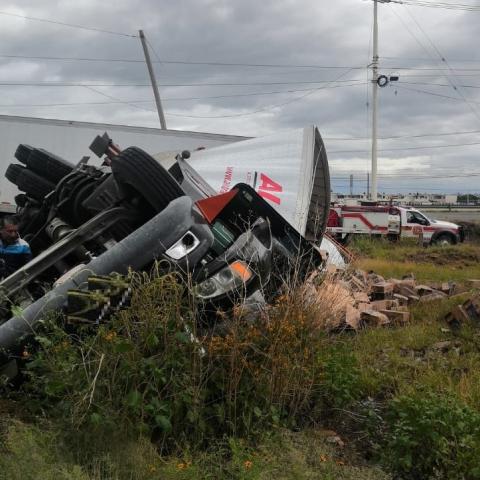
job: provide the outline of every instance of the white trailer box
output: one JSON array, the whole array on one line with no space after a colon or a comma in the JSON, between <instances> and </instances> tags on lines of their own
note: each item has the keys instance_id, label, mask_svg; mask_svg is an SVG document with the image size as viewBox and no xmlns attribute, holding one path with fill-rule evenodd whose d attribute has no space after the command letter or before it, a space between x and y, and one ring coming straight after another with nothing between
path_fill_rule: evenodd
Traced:
<instances>
[{"instance_id":1,"label":"white trailer box","mask_svg":"<svg viewBox=\"0 0 480 480\"><path fill-rule=\"evenodd\" d=\"M251 186L303 235L310 239L321 238L328 213L330 201L330 186L329 171L325 148L318 129L314 126L283 132L264 137L251 139L202 151L194 152L188 162L217 193L225 193L238 183L245 183ZM155 157L163 163L160 155Z\"/></svg>"},{"instance_id":2,"label":"white trailer box","mask_svg":"<svg viewBox=\"0 0 480 480\"><path fill-rule=\"evenodd\" d=\"M96 136L108 132L109 136L122 148L137 146L151 154L162 152L179 152L183 150L194 150L200 147L208 148L244 140L249 137L172 130L105 124L70 121L0 115L0 212L9 212L13 209L14 197L18 192L16 186L7 180L4 175L9 163L18 163L14 157L15 150L19 144L27 144L37 148L43 148L75 164L79 162L83 156L90 156L93 164L99 164L100 160L94 156L88 147Z\"/></svg>"}]
</instances>

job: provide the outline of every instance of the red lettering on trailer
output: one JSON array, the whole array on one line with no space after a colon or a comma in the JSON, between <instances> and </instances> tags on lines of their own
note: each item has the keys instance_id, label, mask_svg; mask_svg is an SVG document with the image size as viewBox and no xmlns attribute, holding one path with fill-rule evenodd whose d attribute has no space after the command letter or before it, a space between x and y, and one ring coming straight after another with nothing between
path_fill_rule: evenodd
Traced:
<instances>
[{"instance_id":1,"label":"red lettering on trailer","mask_svg":"<svg viewBox=\"0 0 480 480\"><path fill-rule=\"evenodd\" d=\"M222 194L227 192L230 190L230 186L233 174L233 167L230 166L226 168L223 181L222 186L219 193Z\"/></svg>"},{"instance_id":2,"label":"red lettering on trailer","mask_svg":"<svg viewBox=\"0 0 480 480\"><path fill-rule=\"evenodd\" d=\"M283 191L283 187L278 183L274 181L265 174L261 173L260 176L261 184L259 187L258 192L260 196L268 200L269 200L278 205L281 203L281 199L277 196L270 192L280 193Z\"/></svg>"}]
</instances>

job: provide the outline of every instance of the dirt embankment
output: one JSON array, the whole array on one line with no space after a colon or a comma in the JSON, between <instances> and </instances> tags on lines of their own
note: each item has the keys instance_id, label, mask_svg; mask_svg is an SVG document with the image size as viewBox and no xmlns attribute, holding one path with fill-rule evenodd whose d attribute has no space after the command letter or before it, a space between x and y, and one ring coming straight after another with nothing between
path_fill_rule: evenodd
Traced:
<instances>
[{"instance_id":1,"label":"dirt embankment","mask_svg":"<svg viewBox=\"0 0 480 480\"><path fill-rule=\"evenodd\" d=\"M443 250L437 250L427 249L414 252L405 256L405 261L417 263L430 263L436 265L447 265L455 268L472 266L477 265L480 261L480 251L474 250L466 250L453 247L451 248L446 248Z\"/></svg>"}]
</instances>

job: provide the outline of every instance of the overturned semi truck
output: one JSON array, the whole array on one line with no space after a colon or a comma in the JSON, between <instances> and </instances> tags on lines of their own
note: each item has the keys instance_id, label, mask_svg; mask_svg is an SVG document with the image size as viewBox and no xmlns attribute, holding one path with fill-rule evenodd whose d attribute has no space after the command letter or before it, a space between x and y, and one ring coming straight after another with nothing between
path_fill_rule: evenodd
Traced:
<instances>
[{"instance_id":1,"label":"overturned semi truck","mask_svg":"<svg viewBox=\"0 0 480 480\"><path fill-rule=\"evenodd\" d=\"M22 144L18 146L14 156L19 161L8 166L6 177L18 186L18 179L27 177L38 181L21 183L22 193L16 197L21 232L34 252L33 260L0 282L3 306L0 328L0 347L5 365L25 338L33 333L39 320L48 312L64 308L69 291L85 288L90 276L147 269L157 260L165 269L188 277L193 284L195 297L206 312L229 308L241 299L262 295L267 301L275 297L289 278L304 279L324 261L317 248L324 232L328 215L330 189L327 159L323 143L317 128L310 127L285 134L246 141L192 153L185 151L173 158L155 158L138 147L119 148L106 134L92 142L91 150L104 160L100 168L82 160L75 164L45 150ZM8 315L12 303L22 306L22 312L12 317Z\"/></svg>"}]
</instances>

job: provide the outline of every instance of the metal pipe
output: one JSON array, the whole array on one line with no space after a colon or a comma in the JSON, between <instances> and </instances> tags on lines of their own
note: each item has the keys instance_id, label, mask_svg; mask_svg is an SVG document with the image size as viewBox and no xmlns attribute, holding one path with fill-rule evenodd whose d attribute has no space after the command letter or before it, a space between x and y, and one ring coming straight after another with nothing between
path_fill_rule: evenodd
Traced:
<instances>
[{"instance_id":1,"label":"metal pipe","mask_svg":"<svg viewBox=\"0 0 480 480\"><path fill-rule=\"evenodd\" d=\"M71 278L54 288L41 298L26 308L20 316L15 316L0 326L0 348L7 351L16 345L23 336L34 333L36 323L48 312L61 309L64 305L68 290L78 288L87 281L90 275L106 275L116 272L122 274L127 273L129 269L138 270L158 258L177 240L185 233L192 221L192 200L185 195L171 202L168 207L107 251L91 261L81 269L73 274Z\"/></svg>"}]
</instances>

